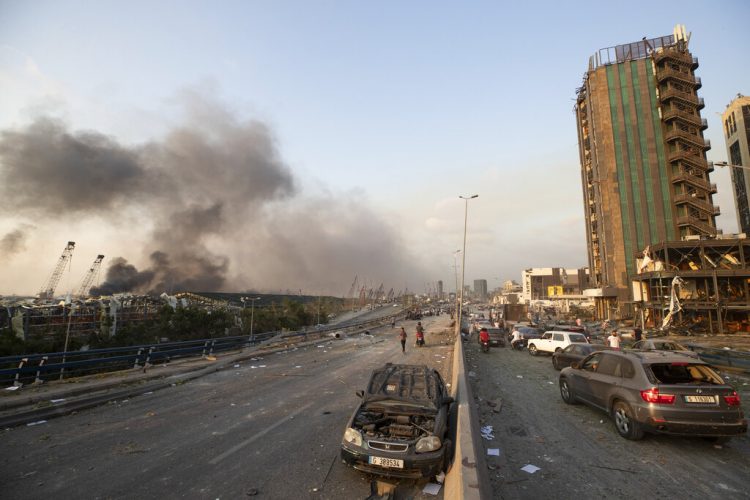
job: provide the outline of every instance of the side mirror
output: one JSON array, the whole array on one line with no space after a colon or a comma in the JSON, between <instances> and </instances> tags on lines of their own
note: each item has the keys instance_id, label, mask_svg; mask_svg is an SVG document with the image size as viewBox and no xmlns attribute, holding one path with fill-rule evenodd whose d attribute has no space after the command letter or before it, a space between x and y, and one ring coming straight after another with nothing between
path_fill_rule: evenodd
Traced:
<instances>
[{"instance_id":1,"label":"side mirror","mask_svg":"<svg viewBox=\"0 0 750 500\"><path fill-rule=\"evenodd\" d=\"M569 366L574 369L580 369L580 366L578 362L574 362Z\"/></svg>"},{"instance_id":2,"label":"side mirror","mask_svg":"<svg viewBox=\"0 0 750 500\"><path fill-rule=\"evenodd\" d=\"M364 392L363 390L359 390L355 393L357 397L362 398L363 398L364 394Z\"/></svg>"}]
</instances>

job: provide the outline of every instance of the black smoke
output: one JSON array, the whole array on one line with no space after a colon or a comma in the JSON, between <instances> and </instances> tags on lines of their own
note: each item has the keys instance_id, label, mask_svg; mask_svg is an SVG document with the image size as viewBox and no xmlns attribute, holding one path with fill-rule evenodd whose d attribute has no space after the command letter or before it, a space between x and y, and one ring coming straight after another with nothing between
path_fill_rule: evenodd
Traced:
<instances>
[{"instance_id":1,"label":"black smoke","mask_svg":"<svg viewBox=\"0 0 750 500\"><path fill-rule=\"evenodd\" d=\"M420 275L419 265L412 264L396 227L373 212L358 193L325 193L312 196L302 193L290 168L282 161L273 135L265 124L256 120L239 120L232 113L196 92L184 95L188 118L160 139L134 146L122 144L112 137L93 131L71 131L65 123L42 117L25 128L0 131L0 203L6 214L55 220L72 216L117 226L125 213L142 224L134 232L149 235L148 244L110 262L104 283L91 291L102 295L120 292L149 293L243 289L270 290L303 288L320 293L344 293L353 276L367 274L379 282L391 280L397 290L408 272ZM129 262L145 262L140 269Z\"/></svg>"},{"instance_id":2,"label":"black smoke","mask_svg":"<svg viewBox=\"0 0 750 500\"><path fill-rule=\"evenodd\" d=\"M0 255L9 257L26 250L26 242L28 238L28 232L33 226L24 224L18 227L4 236L0 239Z\"/></svg>"}]
</instances>

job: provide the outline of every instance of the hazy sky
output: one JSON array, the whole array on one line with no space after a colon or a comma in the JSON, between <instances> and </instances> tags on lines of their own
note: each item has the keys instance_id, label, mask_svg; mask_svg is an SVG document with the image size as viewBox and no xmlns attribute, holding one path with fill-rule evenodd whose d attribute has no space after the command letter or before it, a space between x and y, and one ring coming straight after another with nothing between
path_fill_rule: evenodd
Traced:
<instances>
[{"instance_id":1,"label":"hazy sky","mask_svg":"<svg viewBox=\"0 0 750 500\"><path fill-rule=\"evenodd\" d=\"M709 160L727 160L719 114L737 93L750 94L747 27L750 5L747 1L620 3L595 2L271 1L0 1L0 193L0 254L5 265L0 280L0 293L36 294L69 239L77 242L72 265L57 291L74 288L98 253L106 254L105 268L119 257L120 276L151 287L286 290L343 295L356 275L371 284L423 292L427 283L443 279L446 291L454 289L454 251L462 246L464 206L458 195L480 194L469 205L466 280L487 279L491 289L528 267L587 266L574 101L590 56L601 48L669 34L678 22L692 32L690 48L698 59L711 149ZM719 226L726 233L738 230L728 173L718 167L711 180L718 184Z\"/></svg>"}]
</instances>

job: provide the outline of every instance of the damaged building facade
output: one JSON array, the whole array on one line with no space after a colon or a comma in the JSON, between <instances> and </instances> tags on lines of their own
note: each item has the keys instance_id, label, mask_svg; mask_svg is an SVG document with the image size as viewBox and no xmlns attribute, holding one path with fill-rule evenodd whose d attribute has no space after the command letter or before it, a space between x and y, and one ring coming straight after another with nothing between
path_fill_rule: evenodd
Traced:
<instances>
[{"instance_id":1,"label":"damaged building facade","mask_svg":"<svg viewBox=\"0 0 750 500\"><path fill-rule=\"evenodd\" d=\"M578 89L575 109L578 132L589 268L593 288L585 292L596 300L598 318L618 318L633 317L636 308L632 282L638 276L637 257L646 247L684 240L715 238L718 233L714 219L721 211L712 203L716 188L709 176L714 167L706 160L706 151L712 146L702 135L708 124L699 114L705 103L697 94L702 82L694 75L699 63L688 49L689 35L678 25L673 34L603 49L592 56L582 86Z\"/></svg>"}]
</instances>

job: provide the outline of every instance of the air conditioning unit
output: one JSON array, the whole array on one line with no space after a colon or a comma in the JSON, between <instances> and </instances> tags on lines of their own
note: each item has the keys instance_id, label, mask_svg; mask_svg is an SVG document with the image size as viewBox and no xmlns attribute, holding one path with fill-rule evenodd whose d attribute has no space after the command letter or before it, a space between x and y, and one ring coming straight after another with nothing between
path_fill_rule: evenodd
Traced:
<instances>
[{"instance_id":1,"label":"air conditioning unit","mask_svg":"<svg viewBox=\"0 0 750 500\"><path fill-rule=\"evenodd\" d=\"M698 241L702 239L701 235L687 235L681 238L684 241Z\"/></svg>"}]
</instances>

